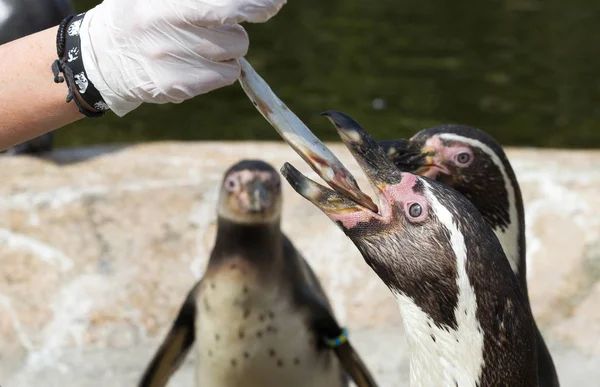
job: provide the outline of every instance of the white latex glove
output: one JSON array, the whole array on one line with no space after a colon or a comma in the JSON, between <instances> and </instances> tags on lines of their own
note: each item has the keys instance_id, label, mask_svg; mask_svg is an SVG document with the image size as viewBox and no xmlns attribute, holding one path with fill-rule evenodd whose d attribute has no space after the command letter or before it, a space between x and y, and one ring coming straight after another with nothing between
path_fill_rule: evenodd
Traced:
<instances>
[{"instance_id":1,"label":"white latex glove","mask_svg":"<svg viewBox=\"0 0 600 387\"><path fill-rule=\"evenodd\" d=\"M123 116L143 103L180 103L190 98L233 83L237 80L240 70L237 59L246 55L249 43L245 30L237 22L264 22L276 14L287 0L105 0L100 4L86 13L80 28L81 48L83 63L89 79L98 90L112 111L119 116Z\"/></svg>"}]
</instances>

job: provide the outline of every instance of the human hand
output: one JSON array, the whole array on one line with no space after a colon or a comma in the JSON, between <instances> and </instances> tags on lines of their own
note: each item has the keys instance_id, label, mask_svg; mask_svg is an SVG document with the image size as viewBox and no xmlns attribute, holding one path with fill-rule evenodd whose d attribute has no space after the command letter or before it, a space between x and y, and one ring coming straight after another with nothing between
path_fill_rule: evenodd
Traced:
<instances>
[{"instance_id":1,"label":"human hand","mask_svg":"<svg viewBox=\"0 0 600 387\"><path fill-rule=\"evenodd\" d=\"M249 43L245 30L238 23L245 22L265 22L277 13L287 0L105 0L100 4L86 13L80 26L75 25L74 29L79 28L83 63L88 79L100 93L109 108L119 116L123 116L143 103L180 103L193 97L233 83L238 79L240 68L237 59L246 55Z\"/></svg>"}]
</instances>

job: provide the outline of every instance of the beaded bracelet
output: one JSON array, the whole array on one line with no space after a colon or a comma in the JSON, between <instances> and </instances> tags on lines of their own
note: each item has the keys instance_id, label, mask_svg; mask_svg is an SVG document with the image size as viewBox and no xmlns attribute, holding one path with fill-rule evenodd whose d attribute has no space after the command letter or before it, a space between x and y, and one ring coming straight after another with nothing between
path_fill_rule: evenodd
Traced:
<instances>
[{"instance_id":1,"label":"beaded bracelet","mask_svg":"<svg viewBox=\"0 0 600 387\"><path fill-rule=\"evenodd\" d=\"M58 29L56 42L58 59L53 62L52 69L55 83L63 83L65 80L69 89L66 100L67 103L74 100L79 110L84 116L92 118L101 117L109 108L99 92L88 78L83 63L81 55L81 43L79 34L79 30L84 17L86 13L81 13L77 15L70 15L61 22ZM77 97L75 99L75 91L78 91L81 99L98 111L91 111L84 107ZM58 74L62 73L64 77Z\"/></svg>"}]
</instances>

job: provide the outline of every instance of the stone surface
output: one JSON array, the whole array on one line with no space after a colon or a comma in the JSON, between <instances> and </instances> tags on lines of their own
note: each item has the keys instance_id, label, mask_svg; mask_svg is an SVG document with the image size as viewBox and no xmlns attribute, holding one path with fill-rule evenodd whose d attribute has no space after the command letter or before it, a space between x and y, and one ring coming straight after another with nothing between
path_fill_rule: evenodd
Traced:
<instances>
[{"instance_id":1,"label":"stone surface","mask_svg":"<svg viewBox=\"0 0 600 387\"><path fill-rule=\"evenodd\" d=\"M291 149L279 143L156 143L137 146L58 151L48 161L27 157L0 157L0 263L0 385L12 387L52 386L133 386L165 334L187 292L203 272L215 232L215 200L222 173L238 159L260 157L278 167L288 160L305 172L310 170ZM530 291L535 315L553 353L563 385L594 386L600 378L600 258L600 152L512 149L508 152L521 183L526 202ZM383 386L407 386L408 360L400 315L389 291L366 265L352 244L327 218L284 184L284 229L316 270L331 298L338 317L350 327L354 343ZM191 357L170 385L192 387ZM358 171L356 163L341 145L331 147L352 170ZM360 173L356 173L363 188L366 184Z\"/></svg>"}]
</instances>

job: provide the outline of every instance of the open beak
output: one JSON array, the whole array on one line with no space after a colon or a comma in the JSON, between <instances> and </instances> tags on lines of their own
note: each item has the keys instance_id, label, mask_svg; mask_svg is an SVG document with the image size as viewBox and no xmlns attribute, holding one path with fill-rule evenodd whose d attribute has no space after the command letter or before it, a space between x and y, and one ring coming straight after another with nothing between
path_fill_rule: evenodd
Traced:
<instances>
[{"instance_id":1,"label":"open beak","mask_svg":"<svg viewBox=\"0 0 600 387\"><path fill-rule=\"evenodd\" d=\"M353 176L335 156L277 97L260 77L245 60L241 59L242 73L240 81L244 90L264 117L271 123L280 134L292 147L332 189L317 183L306 177L290 164L286 163L281 170L283 175L297 192L330 215L358 212L368 212L372 215L377 215L379 209L369 196L361 191ZM381 193L387 185L398 184L403 176L379 145L358 123L344 113L333 111L321 113L334 124L342 140L359 164L377 194Z\"/></svg>"},{"instance_id":2,"label":"open beak","mask_svg":"<svg viewBox=\"0 0 600 387\"><path fill-rule=\"evenodd\" d=\"M357 161L379 198L387 186L400 183L402 177L401 173L374 140L359 124L346 114L335 111L328 111L323 113L335 126L343 142ZM378 207L374 209L359 201L347 196L332 186L333 190L324 187L301 174L297 169L287 162L282 169L282 173L296 191L328 214L346 214L350 212L364 212L368 210L374 213L373 215L381 214ZM359 191L361 195L367 195ZM354 197L359 196L358 192Z\"/></svg>"},{"instance_id":3,"label":"open beak","mask_svg":"<svg viewBox=\"0 0 600 387\"><path fill-rule=\"evenodd\" d=\"M241 66L240 84L257 109L282 137L310 166L315 172L333 188L354 201L371 210L377 212L377 207L370 197L360 190L355 178L342 164L339 160L273 92L265 81L261 78L247 61L243 58L238 60Z\"/></svg>"}]
</instances>

